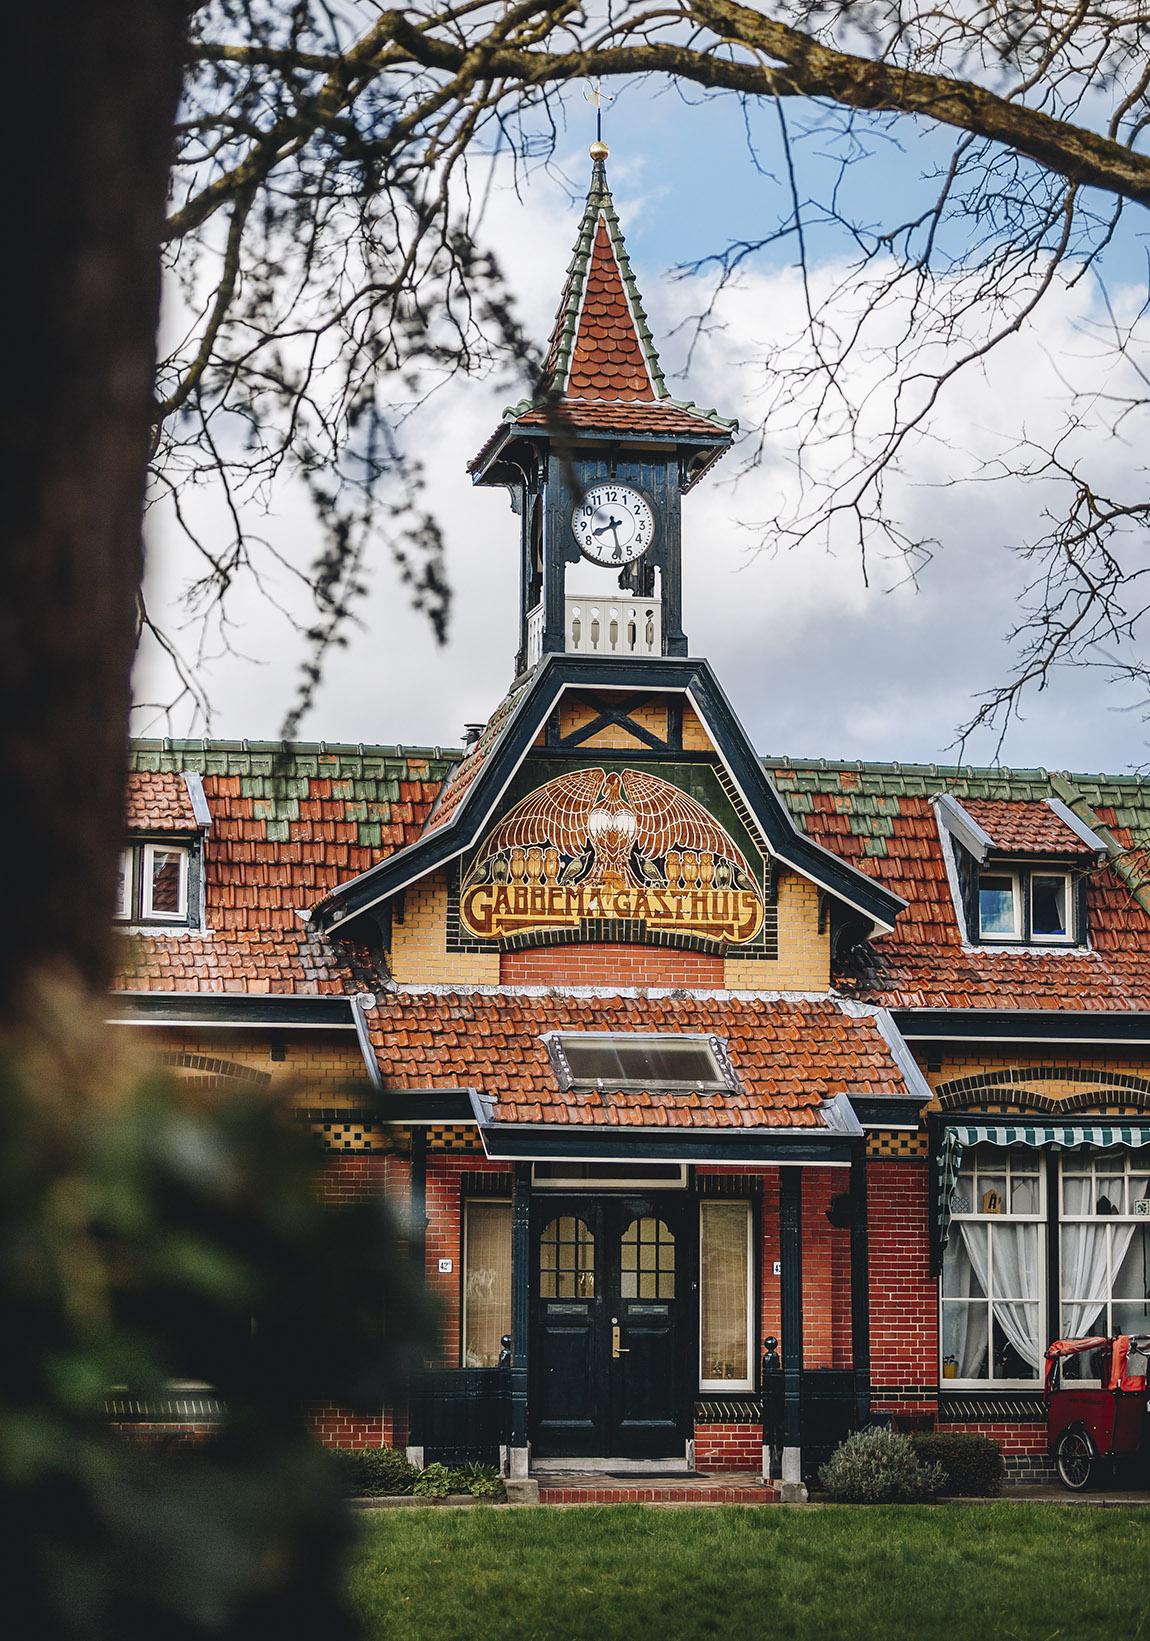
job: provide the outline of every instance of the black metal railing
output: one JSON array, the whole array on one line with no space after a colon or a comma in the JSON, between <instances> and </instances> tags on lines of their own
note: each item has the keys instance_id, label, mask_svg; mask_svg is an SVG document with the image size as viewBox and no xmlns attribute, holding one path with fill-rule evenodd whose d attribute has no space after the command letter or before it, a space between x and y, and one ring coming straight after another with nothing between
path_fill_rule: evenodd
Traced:
<instances>
[{"instance_id":1,"label":"black metal railing","mask_svg":"<svg viewBox=\"0 0 1150 1641\"><path fill-rule=\"evenodd\" d=\"M852 1370L805 1369L800 1372L800 1442L804 1475L812 1476L853 1429L855 1420L855 1382ZM784 1376L781 1371L764 1375L762 1400L764 1433L764 1444L779 1453L782 1447Z\"/></svg>"},{"instance_id":2,"label":"black metal railing","mask_svg":"<svg viewBox=\"0 0 1150 1641\"><path fill-rule=\"evenodd\" d=\"M508 1443L510 1396L510 1379L508 1367L426 1370L412 1374L409 1390L409 1444L422 1448L425 1464L436 1462L451 1465L470 1463L498 1464L500 1447Z\"/></svg>"}]
</instances>

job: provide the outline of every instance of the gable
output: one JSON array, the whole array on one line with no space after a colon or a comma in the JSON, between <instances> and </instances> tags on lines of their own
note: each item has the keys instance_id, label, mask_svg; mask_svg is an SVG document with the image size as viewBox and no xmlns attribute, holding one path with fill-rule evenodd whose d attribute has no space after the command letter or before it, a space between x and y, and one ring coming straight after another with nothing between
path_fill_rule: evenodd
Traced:
<instances>
[{"instance_id":1,"label":"gable","mask_svg":"<svg viewBox=\"0 0 1150 1641\"><path fill-rule=\"evenodd\" d=\"M691 785L695 763L709 766L762 860L786 865L829 895L868 926L890 929L903 902L805 836L796 826L774 790L706 662L665 658L626 665L578 655L547 656L526 684L502 703L476 746L445 785L420 839L377 867L344 884L312 909L319 926L329 931L344 927L432 871L475 850L485 834L532 785L546 784L519 773L525 762L550 762L549 779L564 760L620 775L638 760L660 765L659 778L684 791ZM636 750L592 745L594 738L623 730ZM649 719L627 718L627 707L641 703ZM565 702L572 709L571 728L563 732ZM592 701L599 703L594 715L577 722ZM721 801L709 786L707 801ZM696 750L685 746L688 731Z\"/></svg>"}]
</instances>

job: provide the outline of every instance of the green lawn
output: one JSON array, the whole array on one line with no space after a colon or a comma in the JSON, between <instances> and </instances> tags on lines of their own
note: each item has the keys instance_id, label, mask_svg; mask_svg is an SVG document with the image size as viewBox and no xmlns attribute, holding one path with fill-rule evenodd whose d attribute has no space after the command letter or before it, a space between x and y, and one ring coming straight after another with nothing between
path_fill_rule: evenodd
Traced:
<instances>
[{"instance_id":1,"label":"green lawn","mask_svg":"<svg viewBox=\"0 0 1150 1641\"><path fill-rule=\"evenodd\" d=\"M762 1636L770 1641L971 1641L1150 1641L1150 1510L1026 1505L834 1508L808 1510L732 1508L664 1511L624 1505L558 1510L397 1510L366 1516L353 1586L371 1641L592 1641Z\"/></svg>"}]
</instances>

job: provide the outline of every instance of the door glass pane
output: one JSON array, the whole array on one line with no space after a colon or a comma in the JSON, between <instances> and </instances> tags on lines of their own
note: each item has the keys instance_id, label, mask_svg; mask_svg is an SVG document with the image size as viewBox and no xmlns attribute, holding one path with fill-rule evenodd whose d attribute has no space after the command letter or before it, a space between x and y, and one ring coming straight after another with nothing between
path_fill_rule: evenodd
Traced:
<instances>
[{"instance_id":1,"label":"door glass pane","mask_svg":"<svg viewBox=\"0 0 1150 1641\"><path fill-rule=\"evenodd\" d=\"M744 1380L749 1378L749 1325L748 1302L750 1206L746 1203L704 1202L700 1205L701 1225L700 1298L701 1321L701 1375L704 1380Z\"/></svg>"},{"instance_id":2,"label":"door glass pane","mask_svg":"<svg viewBox=\"0 0 1150 1641\"><path fill-rule=\"evenodd\" d=\"M468 1201L465 1206L465 1264L463 1290L463 1364L469 1367L492 1367L498 1364L501 1337L511 1331L511 1205L506 1201Z\"/></svg>"},{"instance_id":3,"label":"door glass pane","mask_svg":"<svg viewBox=\"0 0 1150 1641\"><path fill-rule=\"evenodd\" d=\"M539 1250L539 1293L541 1298L592 1298L595 1291L595 1256L594 1239L583 1220L570 1216L564 1216L551 1220L541 1234Z\"/></svg>"},{"instance_id":4,"label":"door glass pane","mask_svg":"<svg viewBox=\"0 0 1150 1641\"><path fill-rule=\"evenodd\" d=\"M653 1217L645 1217L633 1221L623 1235L621 1245L621 1297L625 1299L672 1299L675 1295L675 1240L665 1223Z\"/></svg>"}]
</instances>

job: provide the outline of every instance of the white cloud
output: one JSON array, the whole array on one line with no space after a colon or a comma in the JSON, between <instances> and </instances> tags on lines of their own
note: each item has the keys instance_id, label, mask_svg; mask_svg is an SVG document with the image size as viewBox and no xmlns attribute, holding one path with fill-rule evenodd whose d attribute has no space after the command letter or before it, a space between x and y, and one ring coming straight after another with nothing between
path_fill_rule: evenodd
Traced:
<instances>
[{"instance_id":1,"label":"white cloud","mask_svg":"<svg viewBox=\"0 0 1150 1641\"><path fill-rule=\"evenodd\" d=\"M981 371L958 382L935 419L931 441L915 449L890 494L909 531L939 536L941 546L914 589L896 564L877 562L870 590L851 551L747 551L753 538L739 521L766 517L795 483L785 442L768 445L764 462L734 484L740 456L729 456L684 504L684 622L694 653L708 656L758 747L773 754L947 762L955 725L971 714L971 696L1001 676L1009 656L1001 641L1014 612L1021 575L1008 546L1026 537L1041 501L1039 492L991 485L953 490L945 482L1025 427L1048 435L1062 416L1060 371L1098 380L1101 368L1080 328L1093 311L1087 285L1048 301L1037 330L1016 338ZM515 392L486 383L453 382L435 396L412 423L433 479L434 506L447 535L454 608L450 644L439 650L387 561L369 565L369 589L347 647L329 656L316 704L300 732L309 739L456 745L464 722L486 718L510 681L517 636L517 525L502 491L474 491L464 469ZM1145 733L1129 696L1081 672L1057 681L1009 734L1004 756L1019 764L1120 769L1143 761ZM720 319L695 350L688 395L752 425L763 396L754 358L767 340L798 327L800 292L792 272L748 273L722 300ZM261 594L249 588L235 604L236 643L260 665L225 655L204 667L216 737L273 738L294 692L303 646ZM541 340L549 329L573 242L578 213L558 184L540 176L522 205L511 192L494 190L484 226L517 288L524 324ZM668 337L702 299L699 285L636 269L655 337ZM304 568L318 549L318 536L288 489L261 528L285 557ZM649 207L654 166L612 172L623 225ZM163 539L152 569L153 602L168 603L189 571L171 539ZM1116 441L1100 452L1103 469L1129 473L1131 454ZM288 573L269 572L269 591L287 601L299 598ZM141 669L140 695L154 699L163 687L151 666ZM993 746L986 740L968 749L967 759L989 758ZM663 351L673 368L681 333Z\"/></svg>"}]
</instances>

